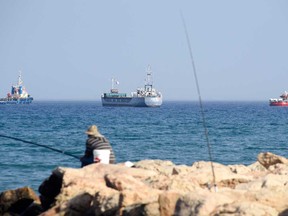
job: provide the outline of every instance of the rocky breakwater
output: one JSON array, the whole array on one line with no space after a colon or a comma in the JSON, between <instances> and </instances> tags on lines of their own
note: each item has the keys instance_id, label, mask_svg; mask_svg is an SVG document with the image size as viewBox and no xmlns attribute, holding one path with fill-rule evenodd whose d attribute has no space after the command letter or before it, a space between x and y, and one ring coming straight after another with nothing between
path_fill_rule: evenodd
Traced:
<instances>
[{"instance_id":1,"label":"rocky breakwater","mask_svg":"<svg viewBox=\"0 0 288 216\"><path fill-rule=\"evenodd\" d=\"M42 210L41 216L60 215L146 215L152 216L177 215L221 216L232 215L282 216L288 215L288 159L268 152L259 154L256 162L248 166L242 165L224 165L217 163L213 163L217 188L213 186L213 176L210 162L200 161L194 163L190 166L182 165L176 165L169 161L155 160L145 160L137 162L131 168L121 164L111 165L93 164L80 169L59 167L52 171L51 176L44 181L39 188L40 196L40 206ZM0 213L9 212L9 207L13 206L11 199L12 190L9 197L5 191L1 195L0 200L1 204ZM33 197L34 210L38 199ZM30 210L29 215L33 215L30 202L30 206L26 212Z\"/></svg>"}]
</instances>

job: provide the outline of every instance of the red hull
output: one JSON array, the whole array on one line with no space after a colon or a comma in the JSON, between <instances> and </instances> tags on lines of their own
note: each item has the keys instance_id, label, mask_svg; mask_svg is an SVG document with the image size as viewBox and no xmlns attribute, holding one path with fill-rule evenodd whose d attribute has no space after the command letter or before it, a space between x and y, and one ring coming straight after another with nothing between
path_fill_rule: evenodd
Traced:
<instances>
[{"instance_id":1,"label":"red hull","mask_svg":"<svg viewBox=\"0 0 288 216\"><path fill-rule=\"evenodd\" d=\"M270 102L270 106L288 106L288 93L286 90L282 95L281 94L279 99L275 98L272 98L268 101Z\"/></svg>"},{"instance_id":2,"label":"red hull","mask_svg":"<svg viewBox=\"0 0 288 216\"><path fill-rule=\"evenodd\" d=\"M288 101L282 101L280 102L270 102L270 106L288 106Z\"/></svg>"}]
</instances>

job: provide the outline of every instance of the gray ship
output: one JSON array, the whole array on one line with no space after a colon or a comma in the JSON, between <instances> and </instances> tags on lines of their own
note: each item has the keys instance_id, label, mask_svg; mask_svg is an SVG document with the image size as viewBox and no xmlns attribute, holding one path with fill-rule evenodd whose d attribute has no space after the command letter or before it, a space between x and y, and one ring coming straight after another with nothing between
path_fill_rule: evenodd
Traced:
<instances>
[{"instance_id":1,"label":"gray ship","mask_svg":"<svg viewBox=\"0 0 288 216\"><path fill-rule=\"evenodd\" d=\"M160 107L162 104L162 94L154 88L153 89L152 73L150 65L149 64L147 71L147 77L145 83L144 88L138 88L135 92L131 92L131 94L124 93L120 93L118 90L115 86L119 84L117 80L113 78L112 81L112 87L109 93L105 93L101 95L101 99L103 107L104 106L120 106L141 107Z\"/></svg>"}]
</instances>

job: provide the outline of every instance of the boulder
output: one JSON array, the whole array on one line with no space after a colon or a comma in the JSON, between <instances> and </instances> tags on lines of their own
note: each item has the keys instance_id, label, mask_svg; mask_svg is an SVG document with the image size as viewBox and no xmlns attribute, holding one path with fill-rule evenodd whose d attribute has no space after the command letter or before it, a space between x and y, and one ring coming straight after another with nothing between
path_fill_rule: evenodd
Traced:
<instances>
[{"instance_id":1,"label":"boulder","mask_svg":"<svg viewBox=\"0 0 288 216\"><path fill-rule=\"evenodd\" d=\"M225 216L223 215L235 215L240 216L244 215L255 216L278 216L278 212L273 208L272 207L257 203L258 202L243 202L239 203L235 202L235 203L226 204L219 206L217 206L213 212L209 215Z\"/></svg>"},{"instance_id":2,"label":"boulder","mask_svg":"<svg viewBox=\"0 0 288 216\"><path fill-rule=\"evenodd\" d=\"M168 175L169 177L172 173L175 166L175 164L170 161L158 160L144 160L134 163L134 167L137 168L139 168L147 170L152 170L158 173L159 174Z\"/></svg>"},{"instance_id":3,"label":"boulder","mask_svg":"<svg viewBox=\"0 0 288 216\"><path fill-rule=\"evenodd\" d=\"M267 215L272 216L277 215L282 216L288 214L288 165L285 158L269 153L258 154L258 161L248 166L242 165L226 165L204 161L195 162L191 166L183 165L176 165L169 161L153 160L145 160L134 163L132 167L128 167L124 164L92 164L79 169L73 168L57 167L52 173L39 187L41 204L43 208L42 216L63 215L116 215L120 216L129 215L160 216L177 215L181 216L192 215L202 216L223 215ZM7 194L4 200L5 205L0 206L6 213L15 201L9 201Z\"/></svg>"},{"instance_id":4,"label":"boulder","mask_svg":"<svg viewBox=\"0 0 288 216\"><path fill-rule=\"evenodd\" d=\"M31 188L27 187L22 187L24 188L19 188L15 190L9 190L5 191L0 194L0 215L4 215L4 213L8 213L12 215L15 214L20 214L26 212L25 214L28 215L28 213L31 215L36 214L42 211L43 211L40 205L40 201L38 196L36 194Z\"/></svg>"},{"instance_id":5,"label":"boulder","mask_svg":"<svg viewBox=\"0 0 288 216\"><path fill-rule=\"evenodd\" d=\"M288 159L285 158L281 156L279 156L269 152L265 152L267 153L260 153L257 158L259 163L262 164L267 170L271 165L280 164L278 163L283 164L288 164Z\"/></svg>"}]
</instances>

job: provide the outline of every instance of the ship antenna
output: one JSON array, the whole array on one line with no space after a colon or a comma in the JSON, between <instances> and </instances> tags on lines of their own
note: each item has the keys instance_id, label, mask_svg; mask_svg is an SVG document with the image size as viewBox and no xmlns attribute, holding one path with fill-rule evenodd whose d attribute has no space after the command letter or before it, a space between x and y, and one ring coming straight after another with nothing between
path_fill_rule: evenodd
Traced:
<instances>
[{"instance_id":1,"label":"ship antenna","mask_svg":"<svg viewBox=\"0 0 288 216\"><path fill-rule=\"evenodd\" d=\"M205 134L208 151L210 163L211 163L211 167L213 176L213 184L215 192L216 192L217 188L216 184L216 180L214 168L212 160L211 148L209 139L205 116L202 100L201 98L200 89L197 76L195 64L192 52L192 50L189 38L185 21L183 15L180 10L183 26L184 26L185 34L188 46L190 57L191 62L194 74L194 76L196 84L200 107L203 125Z\"/></svg>"}]
</instances>

